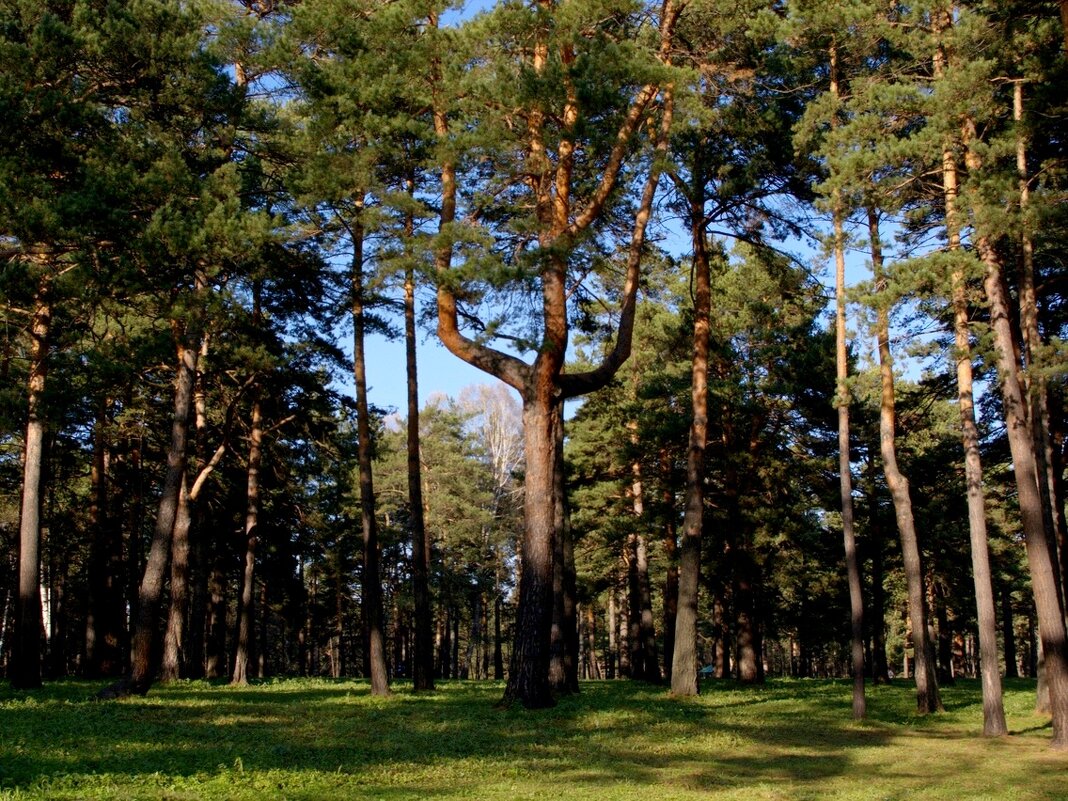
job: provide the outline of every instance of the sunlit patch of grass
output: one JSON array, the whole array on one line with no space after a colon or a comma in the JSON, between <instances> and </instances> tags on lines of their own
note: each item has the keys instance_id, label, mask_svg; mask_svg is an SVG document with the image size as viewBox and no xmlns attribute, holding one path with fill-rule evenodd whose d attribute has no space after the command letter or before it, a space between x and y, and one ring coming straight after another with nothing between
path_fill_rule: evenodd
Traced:
<instances>
[{"instance_id":1,"label":"sunlit patch of grass","mask_svg":"<svg viewBox=\"0 0 1068 801\"><path fill-rule=\"evenodd\" d=\"M367 682L347 680L271 680L242 689L191 681L154 689L148 697L109 703L89 700L98 684L60 681L30 694L17 694L0 684L0 797L75 799L455 799L687 799L803 801L810 799L1015 799L1041 801L1068 798L1068 758L1048 751L1049 721L1033 714L1033 682L1006 682L1006 704L1012 737L992 741L981 738L981 698L977 682L963 682L944 691L947 713L919 718L909 684L869 688L869 720L850 720L850 688L847 682L777 680L755 689L724 682L709 683L699 699L673 699L660 688L617 682L590 683L549 710L494 709L503 687L495 683L443 682L435 693L414 695L409 684L398 683L391 698L371 697Z\"/></svg>"}]
</instances>

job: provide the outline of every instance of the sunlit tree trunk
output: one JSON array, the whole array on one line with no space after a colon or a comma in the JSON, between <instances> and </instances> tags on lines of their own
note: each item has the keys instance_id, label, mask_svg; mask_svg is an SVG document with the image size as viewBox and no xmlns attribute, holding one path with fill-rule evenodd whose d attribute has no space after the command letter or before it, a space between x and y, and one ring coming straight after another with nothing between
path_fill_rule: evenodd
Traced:
<instances>
[{"instance_id":1,"label":"sunlit tree trunk","mask_svg":"<svg viewBox=\"0 0 1068 801\"><path fill-rule=\"evenodd\" d=\"M43 402L48 363L49 340L52 318L51 279L47 274L39 279L30 327L31 340L27 406L28 411L23 453L23 476L19 528L19 573L15 620L14 651L10 677L14 689L32 689L41 686L41 646L42 614L40 584L40 542L43 468L46 430Z\"/></svg>"},{"instance_id":2,"label":"sunlit tree trunk","mask_svg":"<svg viewBox=\"0 0 1068 801\"><path fill-rule=\"evenodd\" d=\"M925 714L943 710L935 672L933 647L929 636L928 615L920 551L916 533L908 481L898 466L896 448L896 419L893 367L889 336L889 306L880 300L877 310L876 334L878 345L881 384L880 407L880 448L884 474L893 501L902 551L908 597L908 604L915 654L915 679L917 695L917 712ZM885 292L882 251L876 210L868 208L868 223L874 278L877 292Z\"/></svg>"},{"instance_id":3,"label":"sunlit tree trunk","mask_svg":"<svg viewBox=\"0 0 1068 801\"><path fill-rule=\"evenodd\" d=\"M984 719L983 732L985 736L1001 736L1008 733L1004 710L996 640L996 618L988 542L979 435L974 408L972 357L969 326L967 290L963 267L954 266L951 277L951 288L955 338L958 405L961 424L973 578L977 611ZM961 249L958 203L959 185L956 156L952 147L946 145L942 155L943 193L948 246L952 253L959 253ZM941 47L935 53L935 76L940 77L945 68L945 57ZM951 20L947 11L941 19L947 27Z\"/></svg>"}]
</instances>

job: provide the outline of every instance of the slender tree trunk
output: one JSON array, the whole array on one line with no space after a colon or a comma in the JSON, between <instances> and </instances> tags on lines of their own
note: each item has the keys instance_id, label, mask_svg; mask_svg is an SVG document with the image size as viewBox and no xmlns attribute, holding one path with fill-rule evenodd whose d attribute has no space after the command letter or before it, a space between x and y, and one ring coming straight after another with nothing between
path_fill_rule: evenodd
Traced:
<instances>
[{"instance_id":1,"label":"slender tree trunk","mask_svg":"<svg viewBox=\"0 0 1068 801\"><path fill-rule=\"evenodd\" d=\"M873 681L877 684L889 684L889 668L886 655L885 613L884 566L884 530L880 523L878 511L875 505L875 491L873 483L870 499L871 511L870 531L872 570L871 614L867 626L871 633L872 643L872 669Z\"/></svg>"},{"instance_id":2,"label":"slender tree trunk","mask_svg":"<svg viewBox=\"0 0 1068 801\"><path fill-rule=\"evenodd\" d=\"M639 531L635 531L629 537L630 638L632 678L657 684L661 680L656 652L648 560L648 546L644 535ZM640 528L645 525L644 490L640 461L636 460L631 465L632 476L631 489L632 503L636 526ZM637 447L637 436L632 434L632 443ZM630 428L636 431L636 423L632 423Z\"/></svg>"},{"instance_id":3,"label":"slender tree trunk","mask_svg":"<svg viewBox=\"0 0 1068 801\"><path fill-rule=\"evenodd\" d=\"M41 686L41 647L42 613L40 586L40 554L43 459L46 433L46 423L42 408L48 364L52 315L51 278L44 274L39 280L31 323L31 344L27 407L28 411L23 456L23 477L19 529L19 578L15 620L14 652L10 677L13 689L33 689Z\"/></svg>"},{"instance_id":4,"label":"slender tree trunk","mask_svg":"<svg viewBox=\"0 0 1068 801\"><path fill-rule=\"evenodd\" d=\"M220 543L216 543L214 548L215 552L208 583L207 614L205 641L205 677L209 679L222 677L226 672L227 600L227 574L224 555L221 550Z\"/></svg>"},{"instance_id":5,"label":"slender tree trunk","mask_svg":"<svg viewBox=\"0 0 1068 801\"><path fill-rule=\"evenodd\" d=\"M502 611L503 601L498 588L494 603L494 650L493 654L494 670L494 681L500 681L504 679L503 639L502 632Z\"/></svg>"},{"instance_id":6,"label":"slender tree trunk","mask_svg":"<svg viewBox=\"0 0 1068 801\"><path fill-rule=\"evenodd\" d=\"M851 666L853 675L852 708L853 719L860 720L866 716L866 702L864 680L864 606L860 568L855 538L850 451L850 438L847 336L846 325L845 246L842 203L839 192L835 190L833 197L834 248L836 272L836 390L838 425L840 502L843 528L843 544L850 599L851 649ZM839 97L837 44L830 48L831 85L830 90L836 101Z\"/></svg>"},{"instance_id":7,"label":"slender tree trunk","mask_svg":"<svg viewBox=\"0 0 1068 801\"><path fill-rule=\"evenodd\" d=\"M99 404L93 434L93 462L90 474L92 499L89 510L90 526L94 536L90 547L89 576L89 599L86 623L85 654L85 675L92 678L113 678L122 673L122 646L124 626L124 610L122 586L122 543L121 530L109 509L110 502L108 488L110 467L109 450L106 431L108 424L108 400Z\"/></svg>"},{"instance_id":8,"label":"slender tree trunk","mask_svg":"<svg viewBox=\"0 0 1068 801\"><path fill-rule=\"evenodd\" d=\"M881 385L880 416L880 444L884 473L893 502L902 549L908 596L908 603L915 654L915 675L918 714L926 714L943 710L935 672L933 648L929 636L928 617L920 552L915 527L908 481L898 467L896 449L894 379L889 340L889 313L887 303L879 302L876 329L878 344ZM885 291L882 254L876 211L869 207L868 220L874 276L877 292Z\"/></svg>"},{"instance_id":9,"label":"slender tree trunk","mask_svg":"<svg viewBox=\"0 0 1068 801\"><path fill-rule=\"evenodd\" d=\"M1008 733L1004 710L996 641L996 618L989 553L980 451L980 440L974 409L973 376L968 313L968 301L963 268L954 267L951 278L954 321L958 399L964 455L970 541L979 633L980 667L982 678L984 725L984 736L1001 736ZM960 226L957 215L958 173L954 151L948 146L943 153L943 186L948 242L951 252L960 252Z\"/></svg>"},{"instance_id":10,"label":"slender tree trunk","mask_svg":"<svg viewBox=\"0 0 1068 801\"><path fill-rule=\"evenodd\" d=\"M554 500L555 528L553 582L554 597L552 629L550 636L550 657L549 678L552 689L559 693L573 694L579 692L578 681L576 585L573 546L571 539L570 521L566 490L564 455L563 451L564 437L563 403L559 402L555 413L554 450Z\"/></svg>"},{"instance_id":11,"label":"slender tree trunk","mask_svg":"<svg viewBox=\"0 0 1068 801\"><path fill-rule=\"evenodd\" d=\"M261 503L259 475L262 461L262 443L263 431L261 402L257 396L252 403L247 472L246 509L244 532L245 547L241 588L239 599L237 629L233 667L230 684L234 686L245 686L248 682L248 664L252 638L254 578L256 547L258 543L258 522Z\"/></svg>"},{"instance_id":12,"label":"slender tree trunk","mask_svg":"<svg viewBox=\"0 0 1068 801\"><path fill-rule=\"evenodd\" d=\"M1021 373L1022 390L1027 398L1044 523L1058 584L1061 604L1064 609L1066 588L1061 563L1064 558L1065 531L1060 526L1064 515L1055 512L1056 482L1053 470L1054 459L1050 428L1051 424L1048 385L1036 361L1042 345L1038 324L1038 311L1034 264L1034 247L1029 216L1029 178L1027 164L1027 141L1023 131L1023 82L1017 80L1014 84L1014 117L1017 127L1017 163L1021 225L1021 248L1019 298L1023 364L1024 369Z\"/></svg>"},{"instance_id":13,"label":"slender tree trunk","mask_svg":"<svg viewBox=\"0 0 1068 801\"><path fill-rule=\"evenodd\" d=\"M605 657L605 679L614 680L617 675L617 633L618 629L616 609L616 592L614 585L609 588L606 615L606 624L608 640L608 650Z\"/></svg>"},{"instance_id":14,"label":"slender tree trunk","mask_svg":"<svg viewBox=\"0 0 1068 801\"><path fill-rule=\"evenodd\" d=\"M1059 582L1051 555L1051 544L1047 539L1039 486L1039 478L1025 400L1019 378L1008 305L1000 259L980 220L977 224L976 246L985 270L984 287L989 304L996 359L1006 425L1017 488L1023 531L1038 619L1039 634L1045 657L1046 677L1049 684L1053 725L1052 746L1057 749L1068 749L1068 650L1063 609L1059 594ZM978 175L983 163L972 146L976 134L969 120L965 125L966 158L969 170Z\"/></svg>"},{"instance_id":15,"label":"slender tree trunk","mask_svg":"<svg viewBox=\"0 0 1068 801\"><path fill-rule=\"evenodd\" d=\"M1019 673L1014 621L1014 616L1011 592L1007 586L1001 592L1002 629L1005 657L1005 678L1019 678Z\"/></svg>"},{"instance_id":16,"label":"slender tree trunk","mask_svg":"<svg viewBox=\"0 0 1068 801\"><path fill-rule=\"evenodd\" d=\"M385 658L380 560L373 482L370 413L367 395L364 338L365 319L363 237L362 223L358 218L353 222L352 301L352 313L354 328L354 377L356 388L360 498L363 540L363 568L362 605L366 655L366 670L370 677L373 694L382 696L390 694Z\"/></svg>"},{"instance_id":17,"label":"slender tree trunk","mask_svg":"<svg viewBox=\"0 0 1068 801\"><path fill-rule=\"evenodd\" d=\"M197 679L205 677L209 604L209 550L204 528L205 513L202 505L194 504L190 535L192 546L190 571L192 576L190 598L190 627L187 652L188 657L186 666L189 678ZM198 381L194 396L196 472L198 476L207 463L208 431L206 390L202 381ZM209 352L209 337L206 333L202 340L200 357L202 364Z\"/></svg>"},{"instance_id":18,"label":"slender tree trunk","mask_svg":"<svg viewBox=\"0 0 1068 801\"><path fill-rule=\"evenodd\" d=\"M707 439L708 405L707 375L710 341L711 279L704 218L704 177L695 163L693 186L695 195L690 200L690 213L693 253L694 319L692 363L691 407L692 415L687 456L685 509L679 560L679 582L674 649L672 660L671 690L674 695L691 696L698 694L698 649L697 630L701 543L703 531L704 493L704 456Z\"/></svg>"},{"instance_id":19,"label":"slender tree trunk","mask_svg":"<svg viewBox=\"0 0 1068 801\"><path fill-rule=\"evenodd\" d=\"M664 587L663 604L664 670L664 676L669 682L672 673L676 619L678 604L679 578L677 525L675 513L675 488L673 480L673 460L669 451L665 448L661 455L661 471L663 484L662 499L665 509L665 517L663 543L667 565Z\"/></svg>"},{"instance_id":20,"label":"slender tree trunk","mask_svg":"<svg viewBox=\"0 0 1068 801\"><path fill-rule=\"evenodd\" d=\"M415 284L413 268L409 264L405 273L405 331L407 386L407 460L412 562L412 585L414 605L414 627L413 690L428 691L434 689L434 661L431 604L429 586L429 551L424 523L420 450L418 380L416 353Z\"/></svg>"},{"instance_id":21,"label":"slender tree trunk","mask_svg":"<svg viewBox=\"0 0 1068 801\"><path fill-rule=\"evenodd\" d=\"M586 624L584 628L587 642L585 650L588 667L588 679L599 680L603 678L597 651L596 626L596 616L595 605L592 600L583 605Z\"/></svg>"}]
</instances>

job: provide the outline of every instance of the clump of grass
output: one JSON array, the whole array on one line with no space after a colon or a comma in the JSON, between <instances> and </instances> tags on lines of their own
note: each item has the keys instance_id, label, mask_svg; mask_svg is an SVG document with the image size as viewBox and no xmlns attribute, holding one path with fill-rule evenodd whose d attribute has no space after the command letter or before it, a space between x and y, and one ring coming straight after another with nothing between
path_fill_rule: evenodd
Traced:
<instances>
[{"instance_id":1,"label":"clump of grass","mask_svg":"<svg viewBox=\"0 0 1068 801\"><path fill-rule=\"evenodd\" d=\"M1064 799L1068 793L1064 757L1048 751L1049 722L1032 714L1034 683L1007 681L1006 703L1012 737L995 740L981 739L981 699L978 683L964 681L944 690L947 713L917 719L910 685L869 688L869 721L851 722L849 688L845 682L776 680L756 689L715 681L698 699L677 700L661 689L622 682L591 683L550 710L494 709L503 687L494 683L441 682L437 693L414 695L403 682L390 699L373 698L365 681L291 679L259 683L243 690L191 681L154 689L150 696L109 703L89 700L99 685L87 682L57 682L31 694L15 694L0 684L0 797L66 799L371 799L462 798L499 799L798 799Z\"/></svg>"}]
</instances>

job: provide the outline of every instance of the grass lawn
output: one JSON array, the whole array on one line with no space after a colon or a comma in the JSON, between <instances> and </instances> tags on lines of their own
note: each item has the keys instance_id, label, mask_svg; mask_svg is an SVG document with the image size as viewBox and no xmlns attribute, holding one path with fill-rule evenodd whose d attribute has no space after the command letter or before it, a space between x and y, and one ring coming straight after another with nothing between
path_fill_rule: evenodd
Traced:
<instances>
[{"instance_id":1,"label":"grass lawn","mask_svg":"<svg viewBox=\"0 0 1068 801\"><path fill-rule=\"evenodd\" d=\"M1033 715L1033 682L1007 681L1006 701L1011 737L991 741L982 738L979 683L964 682L943 691L948 713L916 719L911 684L869 688L869 721L850 721L850 687L846 682L775 680L760 688L741 688L729 683L707 683L700 699L676 701L659 689L618 682L584 683L581 694L548 711L494 710L502 688L494 683L444 682L435 694L415 696L403 682L391 699L372 699L367 682L292 679L267 682L238 690L197 681L156 688L147 697L112 703L88 700L99 684L75 681L51 683L35 693L17 694L0 683L0 798L99 799L420 799L424 798L637 800L686 799L909 799L1068 799L1068 756L1048 751L1049 720Z\"/></svg>"}]
</instances>

